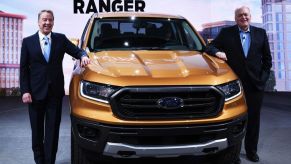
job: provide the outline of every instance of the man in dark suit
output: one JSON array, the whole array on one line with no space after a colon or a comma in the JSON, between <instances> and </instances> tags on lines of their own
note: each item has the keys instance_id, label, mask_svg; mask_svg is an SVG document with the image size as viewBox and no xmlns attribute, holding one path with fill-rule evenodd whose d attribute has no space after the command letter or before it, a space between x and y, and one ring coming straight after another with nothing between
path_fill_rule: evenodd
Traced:
<instances>
[{"instance_id":1,"label":"man in dark suit","mask_svg":"<svg viewBox=\"0 0 291 164\"><path fill-rule=\"evenodd\" d=\"M20 87L22 95L22 101L28 104L29 108L29 114L32 132L32 147L34 154L34 159L37 164L54 164L56 156L58 145L59 130L61 118L62 106L62 99L64 95L64 77L62 67L62 62L65 52L76 58L81 60L81 65L85 66L90 63L90 61L85 51L80 49L74 45L62 34L51 32L54 24L54 16L52 10L42 10L38 15L38 19L39 31L35 34L23 39L21 51L20 70Z\"/></svg>"},{"instance_id":2,"label":"man in dark suit","mask_svg":"<svg viewBox=\"0 0 291 164\"><path fill-rule=\"evenodd\" d=\"M272 65L272 61L270 51L268 40L265 30L260 28L254 27L250 25L251 16L249 7L244 6L235 10L235 17L236 25L222 29L218 36L207 46L206 53L217 57L226 61L236 74L237 74L241 81L244 89L246 101L248 108L248 122L245 139L245 147L247 158L254 162L259 162L259 157L257 153L257 148L259 136L260 118L260 113L265 84L268 79ZM240 163L239 157L237 163Z\"/></svg>"}]
</instances>

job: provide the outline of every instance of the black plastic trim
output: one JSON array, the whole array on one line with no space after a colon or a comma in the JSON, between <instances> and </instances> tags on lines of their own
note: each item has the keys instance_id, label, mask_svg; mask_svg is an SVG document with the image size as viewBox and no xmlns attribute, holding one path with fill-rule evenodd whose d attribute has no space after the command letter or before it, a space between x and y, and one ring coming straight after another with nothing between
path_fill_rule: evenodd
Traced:
<instances>
[{"instance_id":1,"label":"black plastic trim","mask_svg":"<svg viewBox=\"0 0 291 164\"><path fill-rule=\"evenodd\" d=\"M174 126L120 126L108 125L77 118L71 115L72 125L72 131L79 145L85 150L99 154L102 154L105 146L107 142L123 143L132 144L140 144L142 143L136 143L130 139L147 138L153 139L157 138L166 139L154 144L165 145L174 145L176 141L171 141L171 138L182 138L192 136L196 136L200 137L201 141L193 138L193 142L188 144L208 142L206 140L213 140L218 139L227 138L229 146L231 146L241 141L244 136L245 132L246 122L247 117L245 115L233 120L226 122L211 124L188 125ZM83 138L79 133L77 127L79 125L88 127L96 129L98 131L98 135L94 141L89 139ZM232 128L240 124L243 126L242 130L238 133L232 134ZM188 140L186 140L183 144L187 144ZM142 144L146 145L146 142Z\"/></svg>"}]
</instances>

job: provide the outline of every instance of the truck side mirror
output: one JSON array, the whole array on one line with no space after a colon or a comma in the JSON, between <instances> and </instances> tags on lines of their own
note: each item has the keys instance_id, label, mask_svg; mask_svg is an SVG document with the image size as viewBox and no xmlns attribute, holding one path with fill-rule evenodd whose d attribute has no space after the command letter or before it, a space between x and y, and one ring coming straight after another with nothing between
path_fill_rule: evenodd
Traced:
<instances>
[{"instance_id":1,"label":"truck side mirror","mask_svg":"<svg viewBox=\"0 0 291 164\"><path fill-rule=\"evenodd\" d=\"M79 44L79 39L75 38L70 38L69 40L76 46L80 45ZM73 58L71 59L74 61L77 59Z\"/></svg>"},{"instance_id":2,"label":"truck side mirror","mask_svg":"<svg viewBox=\"0 0 291 164\"><path fill-rule=\"evenodd\" d=\"M209 44L214 40L211 38L209 39L207 39L207 44Z\"/></svg>"},{"instance_id":3,"label":"truck side mirror","mask_svg":"<svg viewBox=\"0 0 291 164\"><path fill-rule=\"evenodd\" d=\"M70 38L70 41L76 46L80 45L79 44L79 39L75 38Z\"/></svg>"}]
</instances>

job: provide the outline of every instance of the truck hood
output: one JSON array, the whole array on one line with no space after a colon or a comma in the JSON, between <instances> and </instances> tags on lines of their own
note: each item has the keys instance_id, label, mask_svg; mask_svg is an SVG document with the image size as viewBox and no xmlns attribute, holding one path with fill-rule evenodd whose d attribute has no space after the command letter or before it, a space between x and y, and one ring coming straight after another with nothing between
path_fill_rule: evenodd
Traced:
<instances>
[{"instance_id":1,"label":"truck hood","mask_svg":"<svg viewBox=\"0 0 291 164\"><path fill-rule=\"evenodd\" d=\"M105 51L93 53L89 53L91 64L87 66L91 71L108 76L116 77L127 76L146 76L154 78L166 78L185 77L193 75L215 75L224 74L228 72L229 70L224 61L220 60L197 51L150 51L144 50L142 51Z\"/></svg>"}]
</instances>

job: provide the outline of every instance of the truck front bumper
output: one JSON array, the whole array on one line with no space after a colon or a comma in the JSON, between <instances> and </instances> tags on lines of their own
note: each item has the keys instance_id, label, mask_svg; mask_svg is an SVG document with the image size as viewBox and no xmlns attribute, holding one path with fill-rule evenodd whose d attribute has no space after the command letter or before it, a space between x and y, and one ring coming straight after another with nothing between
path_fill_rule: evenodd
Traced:
<instances>
[{"instance_id":1,"label":"truck front bumper","mask_svg":"<svg viewBox=\"0 0 291 164\"><path fill-rule=\"evenodd\" d=\"M89 152L88 154L100 154L108 156L123 158L152 157L167 157L189 155L204 155L218 152L236 144L240 142L244 136L246 124L246 115L227 122L211 124L188 125L180 126L119 126L107 125L77 118L72 115L71 117L72 121L72 132L77 142L82 149Z\"/></svg>"}]
</instances>

